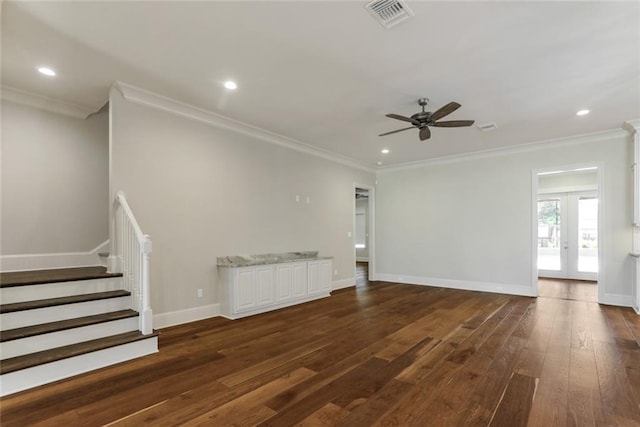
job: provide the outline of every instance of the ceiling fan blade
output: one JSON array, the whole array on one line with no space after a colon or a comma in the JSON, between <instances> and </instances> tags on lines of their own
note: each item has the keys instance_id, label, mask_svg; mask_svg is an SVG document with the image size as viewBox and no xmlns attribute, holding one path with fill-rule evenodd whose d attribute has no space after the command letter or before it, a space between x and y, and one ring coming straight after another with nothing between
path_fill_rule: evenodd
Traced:
<instances>
[{"instance_id":1,"label":"ceiling fan blade","mask_svg":"<svg viewBox=\"0 0 640 427\"><path fill-rule=\"evenodd\" d=\"M450 121L444 121L432 123L431 122L430 126L441 127L466 127L471 126L475 123L474 122L473 120L454 120Z\"/></svg>"},{"instance_id":2,"label":"ceiling fan blade","mask_svg":"<svg viewBox=\"0 0 640 427\"><path fill-rule=\"evenodd\" d=\"M456 110L461 107L461 104L454 102L450 102L444 106L432 113L432 114L429 118L429 122L433 122L445 116L450 114Z\"/></svg>"},{"instance_id":3,"label":"ceiling fan blade","mask_svg":"<svg viewBox=\"0 0 640 427\"><path fill-rule=\"evenodd\" d=\"M414 119L400 115L396 114L387 114L386 117L387 117L408 122L409 122L417 126L420 125L420 122Z\"/></svg>"},{"instance_id":4,"label":"ceiling fan blade","mask_svg":"<svg viewBox=\"0 0 640 427\"><path fill-rule=\"evenodd\" d=\"M421 128L419 133L419 137L421 141L423 141L430 138L431 134L430 130L429 128L425 126L426 127Z\"/></svg>"},{"instance_id":5,"label":"ceiling fan blade","mask_svg":"<svg viewBox=\"0 0 640 427\"><path fill-rule=\"evenodd\" d=\"M383 136L395 133L414 128L414 126L410 127L409 127L392 131L381 134L378 136Z\"/></svg>"}]
</instances>

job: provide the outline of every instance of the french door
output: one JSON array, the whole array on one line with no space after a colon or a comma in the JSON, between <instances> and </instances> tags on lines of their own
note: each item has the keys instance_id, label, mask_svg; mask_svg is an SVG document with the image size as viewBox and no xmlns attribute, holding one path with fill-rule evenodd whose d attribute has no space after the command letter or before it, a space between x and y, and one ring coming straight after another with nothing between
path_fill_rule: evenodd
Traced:
<instances>
[{"instance_id":1,"label":"french door","mask_svg":"<svg viewBox=\"0 0 640 427\"><path fill-rule=\"evenodd\" d=\"M598 200L596 192L571 192L539 195L538 200L538 277L562 278L581 280L597 280L598 274Z\"/></svg>"}]
</instances>

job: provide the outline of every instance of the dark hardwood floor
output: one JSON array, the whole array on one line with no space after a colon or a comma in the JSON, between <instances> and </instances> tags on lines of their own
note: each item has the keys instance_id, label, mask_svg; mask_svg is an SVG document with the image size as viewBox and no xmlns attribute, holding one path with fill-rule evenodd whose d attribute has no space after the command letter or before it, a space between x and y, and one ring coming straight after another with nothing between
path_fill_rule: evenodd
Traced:
<instances>
[{"instance_id":1,"label":"dark hardwood floor","mask_svg":"<svg viewBox=\"0 0 640 427\"><path fill-rule=\"evenodd\" d=\"M565 299L590 302L597 302L597 282L576 280L560 279L540 278L538 281L538 297Z\"/></svg>"},{"instance_id":2,"label":"dark hardwood floor","mask_svg":"<svg viewBox=\"0 0 640 427\"><path fill-rule=\"evenodd\" d=\"M379 282L362 283L322 300L235 321L215 318L160 330L160 353L1 399L2 426L48 425L53 426L103 425L320 426L578 426L589 425L640 426L640 318L631 309L601 306L593 302L548 297L532 298Z\"/></svg>"}]
</instances>

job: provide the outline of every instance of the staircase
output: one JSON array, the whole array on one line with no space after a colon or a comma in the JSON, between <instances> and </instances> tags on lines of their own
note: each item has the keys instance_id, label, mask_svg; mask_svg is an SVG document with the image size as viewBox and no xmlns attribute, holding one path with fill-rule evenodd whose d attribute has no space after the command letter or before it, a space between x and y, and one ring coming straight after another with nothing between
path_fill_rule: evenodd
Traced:
<instances>
[{"instance_id":1,"label":"staircase","mask_svg":"<svg viewBox=\"0 0 640 427\"><path fill-rule=\"evenodd\" d=\"M122 274L107 273L105 267L83 267L49 270L0 273L0 395L3 396L117 363L153 353L158 352L157 333L141 334L139 313L130 308L136 305L130 292L124 289Z\"/></svg>"}]
</instances>

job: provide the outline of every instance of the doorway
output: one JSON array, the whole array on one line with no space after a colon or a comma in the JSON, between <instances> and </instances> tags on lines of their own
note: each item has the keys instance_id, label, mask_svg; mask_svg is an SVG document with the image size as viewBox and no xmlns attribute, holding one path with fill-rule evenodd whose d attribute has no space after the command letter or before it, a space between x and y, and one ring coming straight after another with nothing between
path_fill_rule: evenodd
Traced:
<instances>
[{"instance_id":1,"label":"doorway","mask_svg":"<svg viewBox=\"0 0 640 427\"><path fill-rule=\"evenodd\" d=\"M597 225L598 209L598 200L597 193L593 191L587 192L573 192L544 194L538 195L538 277L597 281L598 269L598 229Z\"/></svg>"},{"instance_id":2,"label":"doorway","mask_svg":"<svg viewBox=\"0 0 640 427\"><path fill-rule=\"evenodd\" d=\"M601 235L601 167L594 165L583 165L555 170L537 171L534 175L534 235L535 239L534 285L537 295L546 297L550 290L542 287L554 286L553 295L573 295L579 288L581 293L598 295L598 283L602 266Z\"/></svg>"},{"instance_id":3,"label":"doorway","mask_svg":"<svg viewBox=\"0 0 640 427\"><path fill-rule=\"evenodd\" d=\"M354 208L354 230L353 235L355 256L354 275L356 286L366 285L369 280L373 280L374 263L375 259L374 240L374 188L362 185L355 185L355 190L354 197L355 201Z\"/></svg>"}]
</instances>

